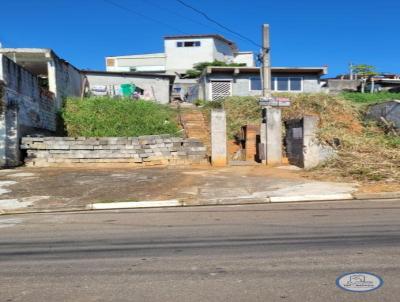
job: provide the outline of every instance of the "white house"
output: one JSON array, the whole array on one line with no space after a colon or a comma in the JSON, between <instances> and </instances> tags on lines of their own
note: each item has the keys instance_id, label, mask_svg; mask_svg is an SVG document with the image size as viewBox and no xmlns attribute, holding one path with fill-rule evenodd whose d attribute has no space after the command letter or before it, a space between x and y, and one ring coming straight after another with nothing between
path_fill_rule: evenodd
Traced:
<instances>
[{"instance_id":1,"label":"white house","mask_svg":"<svg viewBox=\"0 0 400 302\"><path fill-rule=\"evenodd\" d=\"M196 63L205 62L210 62L216 60L223 61L229 63L243 63L247 66L251 67L255 66L254 56L253 52L239 52L235 43L220 35L214 34L207 34L205 35L192 35L166 36L164 39L164 53L158 53L122 56L114 56L106 57L106 71L112 71L127 72L131 71L142 72L163 72L171 74L184 74L188 69L192 69Z\"/></svg>"}]
</instances>

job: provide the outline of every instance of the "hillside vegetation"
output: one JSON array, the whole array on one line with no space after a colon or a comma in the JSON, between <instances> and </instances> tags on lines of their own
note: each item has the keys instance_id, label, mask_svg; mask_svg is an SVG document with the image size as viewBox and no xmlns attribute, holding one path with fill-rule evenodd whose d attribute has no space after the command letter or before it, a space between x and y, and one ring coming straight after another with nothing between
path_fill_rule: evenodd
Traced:
<instances>
[{"instance_id":1,"label":"hillside vegetation","mask_svg":"<svg viewBox=\"0 0 400 302\"><path fill-rule=\"evenodd\" d=\"M166 106L151 101L147 101L124 99L115 99L104 97L93 97L84 99L70 98L66 100L65 105L61 113L67 135L72 136L100 137L121 136L131 136L131 137L143 135L169 134L176 135L179 130L175 111Z\"/></svg>"},{"instance_id":2,"label":"hillside vegetation","mask_svg":"<svg viewBox=\"0 0 400 302\"><path fill-rule=\"evenodd\" d=\"M383 92L375 93L365 93L349 92L345 92L340 95L345 99L348 100L358 105L368 105L370 104L383 102L388 100L392 100L395 99L400 100L400 93Z\"/></svg>"},{"instance_id":3,"label":"hillside vegetation","mask_svg":"<svg viewBox=\"0 0 400 302\"><path fill-rule=\"evenodd\" d=\"M400 181L400 138L388 135L374 123L364 120L363 108L354 104L353 100L347 99L342 95L336 96L321 94L278 94L292 99L292 106L283 110L283 120L295 118L300 118L305 115L317 115L320 119L320 129L318 135L320 140L330 145L336 149L337 157L314 170L320 175L347 177L359 180L392 181ZM232 137L239 132L241 126L247 123L260 123L261 110L255 97L229 97L218 105L225 108L227 112L228 134ZM206 104L204 108L216 107L218 104Z\"/></svg>"}]
</instances>

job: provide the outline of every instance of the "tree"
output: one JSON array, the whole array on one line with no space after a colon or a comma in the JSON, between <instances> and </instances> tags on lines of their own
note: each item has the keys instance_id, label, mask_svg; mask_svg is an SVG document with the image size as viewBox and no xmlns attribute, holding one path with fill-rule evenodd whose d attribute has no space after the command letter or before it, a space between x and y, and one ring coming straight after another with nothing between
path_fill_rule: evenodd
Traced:
<instances>
[{"instance_id":1,"label":"tree","mask_svg":"<svg viewBox=\"0 0 400 302\"><path fill-rule=\"evenodd\" d=\"M186 71L186 78L196 78L200 76L204 69L210 66L220 66L235 67L246 66L246 64L244 63L228 63L221 61L215 60L212 62L201 62L194 65L193 68Z\"/></svg>"},{"instance_id":2,"label":"tree","mask_svg":"<svg viewBox=\"0 0 400 302\"><path fill-rule=\"evenodd\" d=\"M357 64L359 65L354 65L352 68L354 74L356 74L357 78L360 78L361 80L361 92L364 93L365 91L366 83L368 78L374 76L378 74L376 71L376 70L375 66L364 64ZM373 90L373 81L372 83L372 88ZM372 90L370 91L373 92Z\"/></svg>"},{"instance_id":3,"label":"tree","mask_svg":"<svg viewBox=\"0 0 400 302\"><path fill-rule=\"evenodd\" d=\"M375 66L371 65L363 64L358 64L353 66L353 73L357 75L358 77L362 78L366 78L368 77L377 75L376 69Z\"/></svg>"}]
</instances>

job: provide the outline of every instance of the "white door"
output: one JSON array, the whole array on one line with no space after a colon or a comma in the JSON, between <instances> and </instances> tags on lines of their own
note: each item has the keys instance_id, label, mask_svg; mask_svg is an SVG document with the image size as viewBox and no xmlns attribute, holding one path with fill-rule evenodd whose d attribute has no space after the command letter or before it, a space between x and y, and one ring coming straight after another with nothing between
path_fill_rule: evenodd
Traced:
<instances>
[{"instance_id":1,"label":"white door","mask_svg":"<svg viewBox=\"0 0 400 302\"><path fill-rule=\"evenodd\" d=\"M224 99L225 97L232 96L232 82L228 80L212 80L210 84L211 89L211 99L212 101L216 101Z\"/></svg>"}]
</instances>

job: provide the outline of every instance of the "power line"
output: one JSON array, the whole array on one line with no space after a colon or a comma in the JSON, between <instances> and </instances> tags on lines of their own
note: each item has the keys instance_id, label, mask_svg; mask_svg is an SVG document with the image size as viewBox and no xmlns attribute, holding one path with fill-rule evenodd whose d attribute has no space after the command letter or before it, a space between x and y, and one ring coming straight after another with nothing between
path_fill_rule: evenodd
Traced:
<instances>
[{"instance_id":1,"label":"power line","mask_svg":"<svg viewBox=\"0 0 400 302\"><path fill-rule=\"evenodd\" d=\"M205 27L210 28L214 30L218 30L217 28L193 19L188 17L173 10L162 6L154 2L147 0L140 0L143 2L147 4L153 5L153 6L171 13L175 15L185 19L195 24L197 24Z\"/></svg>"},{"instance_id":2,"label":"power line","mask_svg":"<svg viewBox=\"0 0 400 302\"><path fill-rule=\"evenodd\" d=\"M141 17L152 21L159 24L170 28L174 30L183 34L188 34L188 33L181 30L180 29L163 22L154 18L148 16L129 8L114 2L109 0L102 0L105 2L113 6L126 11L134 14Z\"/></svg>"},{"instance_id":3,"label":"power line","mask_svg":"<svg viewBox=\"0 0 400 302\"><path fill-rule=\"evenodd\" d=\"M217 21L208 16L206 13L192 6L181 0L175 0L184 6L196 12L201 15L209 21L213 23L235 35L257 46L262 48L262 46L253 40L233 30Z\"/></svg>"}]
</instances>

